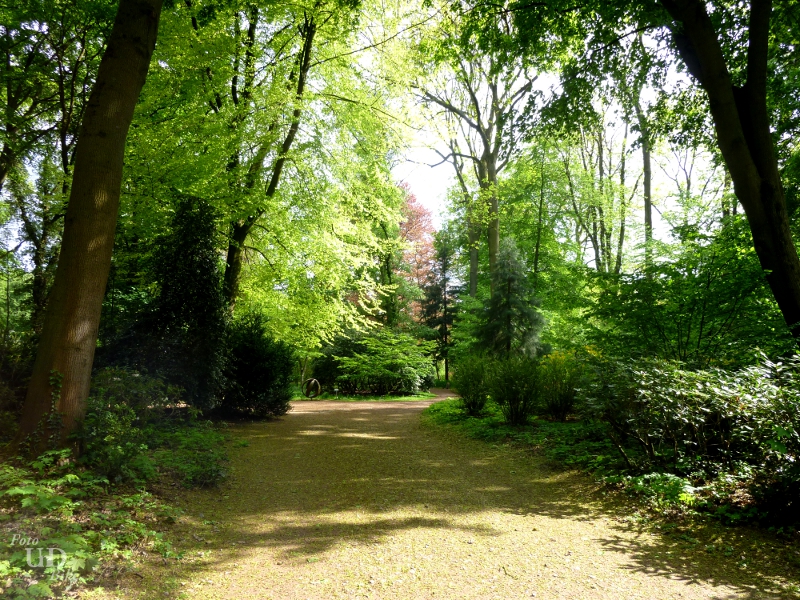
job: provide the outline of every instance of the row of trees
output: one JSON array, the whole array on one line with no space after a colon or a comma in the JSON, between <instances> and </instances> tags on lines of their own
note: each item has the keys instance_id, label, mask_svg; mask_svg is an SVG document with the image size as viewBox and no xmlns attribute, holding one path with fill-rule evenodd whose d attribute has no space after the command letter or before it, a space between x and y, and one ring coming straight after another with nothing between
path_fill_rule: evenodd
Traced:
<instances>
[{"instance_id":1,"label":"row of trees","mask_svg":"<svg viewBox=\"0 0 800 600\"><path fill-rule=\"evenodd\" d=\"M61 443L82 418L98 336L106 356L116 355L156 307L175 316L175 337L190 347L204 310L223 323L234 311L266 314L270 334L299 348L303 376L314 356L341 332L381 327L437 341L435 354L448 379L451 360L478 344L504 355L582 348L664 355L696 364L744 361L742 350L756 344L782 353L800 318L800 276L784 186L793 199L797 159L792 43L797 34L790 3L706 4L691 0L575 6L563 2L422 6L337 2L275 4L123 0L98 2L20 3L5 10L1 178L5 197L6 373L13 358L35 357L18 440L37 430L53 410L63 416ZM441 159L453 165L452 220L437 233L389 173L416 111L439 132ZM157 250L178 228L179 215L205 211L211 227L194 229L210 250L204 261L169 264ZM201 274L219 279L220 299L186 300L187 279ZM664 204L655 185L659 165L674 173L673 200ZM701 156L710 167L698 178ZM179 268L191 264L200 270L193 275ZM681 158L666 162L665 148Z\"/></svg>"}]
</instances>

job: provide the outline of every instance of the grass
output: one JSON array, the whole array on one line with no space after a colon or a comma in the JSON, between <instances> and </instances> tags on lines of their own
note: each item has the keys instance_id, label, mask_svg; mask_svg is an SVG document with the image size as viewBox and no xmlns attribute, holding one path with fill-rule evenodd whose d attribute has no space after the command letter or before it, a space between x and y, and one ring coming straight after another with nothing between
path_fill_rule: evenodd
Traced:
<instances>
[{"instance_id":1,"label":"grass","mask_svg":"<svg viewBox=\"0 0 800 600\"><path fill-rule=\"evenodd\" d=\"M437 396L429 392L422 392L417 394L401 395L387 395L383 396L371 395L339 395L324 393L313 399L306 398L303 396L294 397L292 401L314 401L323 400L345 402L401 402L427 400Z\"/></svg>"},{"instance_id":2,"label":"grass","mask_svg":"<svg viewBox=\"0 0 800 600\"><path fill-rule=\"evenodd\" d=\"M543 453L548 458L568 466L603 474L618 473L624 466L618 453L609 440L604 423L578 421L556 422L534 417L525 426L513 426L506 423L498 406L490 401L481 417L471 417L465 414L457 398L433 404L423 412L423 420L429 424L447 427L469 437L482 440L493 444L510 443L521 445Z\"/></svg>"}]
</instances>

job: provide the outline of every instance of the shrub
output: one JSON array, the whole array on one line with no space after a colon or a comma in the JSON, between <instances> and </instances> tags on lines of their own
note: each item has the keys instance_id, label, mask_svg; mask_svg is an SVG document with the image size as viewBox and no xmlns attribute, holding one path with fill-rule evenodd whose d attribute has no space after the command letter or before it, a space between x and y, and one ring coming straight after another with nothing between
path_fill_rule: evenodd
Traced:
<instances>
[{"instance_id":1,"label":"shrub","mask_svg":"<svg viewBox=\"0 0 800 600\"><path fill-rule=\"evenodd\" d=\"M135 411L122 400L103 388L95 388L87 403L87 412L78 436L82 450L80 461L94 471L107 477L112 481L121 481L125 480L142 481L154 478L156 473L154 465L146 454L148 447L145 441L146 437L139 426L141 422Z\"/></svg>"},{"instance_id":2,"label":"shrub","mask_svg":"<svg viewBox=\"0 0 800 600\"><path fill-rule=\"evenodd\" d=\"M407 393L415 393L432 384L434 373L434 367L430 356L436 345L432 342L419 342L410 335L382 329L356 340L352 348L340 342L339 347L344 355L334 355L333 358L337 365L335 382L344 393L351 393L364 390L379 395L402 392Z\"/></svg>"},{"instance_id":3,"label":"shrub","mask_svg":"<svg viewBox=\"0 0 800 600\"><path fill-rule=\"evenodd\" d=\"M223 412L244 414L258 417L279 416L289 411L291 396L291 378L295 362L295 353L292 347L283 342L274 340L266 330L266 322L262 316L254 313L246 315L233 323L230 328L227 341L229 355L225 375L227 381L220 407Z\"/></svg>"},{"instance_id":4,"label":"shrub","mask_svg":"<svg viewBox=\"0 0 800 600\"><path fill-rule=\"evenodd\" d=\"M460 404L468 415L477 417L482 413L486 405L488 392L487 387L486 358L479 356L468 356L458 361L452 377L453 386L460 396Z\"/></svg>"},{"instance_id":5,"label":"shrub","mask_svg":"<svg viewBox=\"0 0 800 600\"><path fill-rule=\"evenodd\" d=\"M160 417L164 410L174 410L182 401L180 388L167 384L161 379L143 374L131 369L122 367L107 367L97 372L92 379L93 394L110 398L114 398L117 402L125 405L133 410L138 418L145 422Z\"/></svg>"},{"instance_id":6,"label":"shrub","mask_svg":"<svg viewBox=\"0 0 800 600\"><path fill-rule=\"evenodd\" d=\"M366 352L366 347L362 344L363 334L356 332L349 332L333 339L330 344L323 348L320 356L316 357L312 364L313 377L317 379L323 388L330 392L337 387L345 395L356 394L358 382L347 380L339 380L339 376L343 375L343 370L339 361L340 357L351 357L356 352Z\"/></svg>"},{"instance_id":7,"label":"shrub","mask_svg":"<svg viewBox=\"0 0 800 600\"><path fill-rule=\"evenodd\" d=\"M542 409L544 413L560 421L564 421L569 413L573 411L576 402L577 388L580 384L581 376L580 366L574 358L564 353L556 352L544 357L539 365L541 382L541 389Z\"/></svg>"},{"instance_id":8,"label":"shrub","mask_svg":"<svg viewBox=\"0 0 800 600\"><path fill-rule=\"evenodd\" d=\"M743 466L752 466L752 477L748 485L752 496L774 514L795 510L800 502L800 358L795 357L784 362L774 363L764 359L763 364L734 371L719 370L689 371L682 369L678 363L654 360L631 362L609 362L599 366L597 379L585 389L586 412L607 421L611 428L611 438L631 468L638 471L655 469L710 480L723 473L742 471ZM635 455L631 454L630 443L640 451Z\"/></svg>"},{"instance_id":9,"label":"shrub","mask_svg":"<svg viewBox=\"0 0 800 600\"><path fill-rule=\"evenodd\" d=\"M505 360L494 361L488 365L490 372L488 379L488 386L491 397L500 407L507 422L512 425L524 425L540 403L541 391L541 383L539 375L539 366L535 360L525 357L512 357Z\"/></svg>"},{"instance_id":10,"label":"shrub","mask_svg":"<svg viewBox=\"0 0 800 600\"><path fill-rule=\"evenodd\" d=\"M224 476L225 453L223 449L223 436L206 422L197 422L197 409L183 409L175 406L181 402L177 389L167 385L163 381L126 369L111 368L102 370L95 375L84 422L77 436L82 451L80 462L94 472L103 475L113 482L144 482L154 479L159 471L170 473L188 486L207 486L215 483Z\"/></svg>"}]
</instances>

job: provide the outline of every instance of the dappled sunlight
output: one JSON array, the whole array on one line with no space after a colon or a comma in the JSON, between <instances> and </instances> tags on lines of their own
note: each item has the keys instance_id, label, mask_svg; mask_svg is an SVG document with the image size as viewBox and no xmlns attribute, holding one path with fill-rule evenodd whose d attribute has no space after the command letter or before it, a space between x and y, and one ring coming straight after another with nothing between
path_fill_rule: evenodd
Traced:
<instances>
[{"instance_id":1,"label":"dappled sunlight","mask_svg":"<svg viewBox=\"0 0 800 600\"><path fill-rule=\"evenodd\" d=\"M419 424L419 409L346 406L340 413L320 403L318 411L287 415L280 421L235 426L232 434L250 445L232 449L230 482L220 489L186 492L183 497L186 514L175 527L180 546L188 549L188 558L152 575L184 582L194 597L260 597L260 585L285 585L273 597L355 597L372 589L376 598L439 597L442 582L472 590L472 598L515 598L532 589L549 598L561 598L564 589L582 590L577 597L592 598L722 598L755 597L752 584L770 590L773 577L739 571L735 560L718 557L701 565L677 541L642 531L619 518L620 508L602 500L591 480L570 471L554 471L530 455L510 449L492 449L480 442L445 437ZM421 588L440 591L418 596Z\"/></svg>"}]
</instances>

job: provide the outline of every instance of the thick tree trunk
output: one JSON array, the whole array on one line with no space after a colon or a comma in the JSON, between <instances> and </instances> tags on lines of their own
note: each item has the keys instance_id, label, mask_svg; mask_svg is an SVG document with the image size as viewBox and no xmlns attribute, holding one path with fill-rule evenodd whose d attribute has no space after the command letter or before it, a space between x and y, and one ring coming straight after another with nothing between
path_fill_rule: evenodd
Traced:
<instances>
[{"instance_id":1,"label":"thick tree trunk","mask_svg":"<svg viewBox=\"0 0 800 600\"><path fill-rule=\"evenodd\" d=\"M707 12L705 3L700 0L660 0L674 20L673 35L679 52L687 67L707 93L720 149L734 184L734 190L746 213L753 237L755 249L775 299L793 336L800 340L800 262L791 236L788 213L774 149L766 101L767 64L772 5L770 0L753 0L750 4L746 84L742 88L734 86L712 21Z\"/></svg>"},{"instance_id":2,"label":"thick tree trunk","mask_svg":"<svg viewBox=\"0 0 800 600\"><path fill-rule=\"evenodd\" d=\"M52 444L62 446L84 417L103 298L109 273L119 202L125 143L137 99L145 80L156 39L162 0L120 0L118 11L79 132L75 158L74 177L65 219L62 247L34 367L23 410L17 442L24 451L38 452Z\"/></svg>"}]
</instances>

